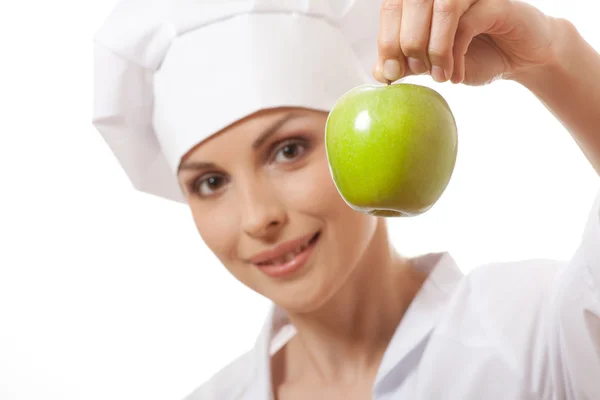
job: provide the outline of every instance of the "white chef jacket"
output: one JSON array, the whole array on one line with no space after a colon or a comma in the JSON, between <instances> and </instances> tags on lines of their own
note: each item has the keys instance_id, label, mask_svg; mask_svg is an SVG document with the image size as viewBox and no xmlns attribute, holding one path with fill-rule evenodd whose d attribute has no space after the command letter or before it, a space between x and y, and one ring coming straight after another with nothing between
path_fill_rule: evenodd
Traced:
<instances>
[{"instance_id":1,"label":"white chef jacket","mask_svg":"<svg viewBox=\"0 0 600 400\"><path fill-rule=\"evenodd\" d=\"M569 261L533 260L482 265L464 277L449 253L428 254L417 258L417 267L429 271L429 276L399 324L384 355L372 390L373 400L514 400L537 399L560 400L600 400L600 192L591 211L579 248ZM293 336L295 331L280 308L273 307L253 349L239 357L190 394L183 400L272 400L270 357Z\"/></svg>"}]
</instances>

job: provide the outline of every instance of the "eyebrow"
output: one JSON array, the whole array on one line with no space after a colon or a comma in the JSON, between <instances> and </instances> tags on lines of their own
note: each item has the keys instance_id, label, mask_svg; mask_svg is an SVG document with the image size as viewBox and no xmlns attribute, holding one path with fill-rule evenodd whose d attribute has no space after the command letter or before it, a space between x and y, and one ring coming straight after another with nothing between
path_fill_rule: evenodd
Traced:
<instances>
[{"instance_id":1,"label":"eyebrow","mask_svg":"<svg viewBox=\"0 0 600 400\"><path fill-rule=\"evenodd\" d=\"M276 121L263 131L259 137L254 141L252 145L253 149L257 149L263 145L270 137L276 133L288 122L293 119L300 117L304 115L293 112L290 112L285 115Z\"/></svg>"},{"instance_id":2,"label":"eyebrow","mask_svg":"<svg viewBox=\"0 0 600 400\"><path fill-rule=\"evenodd\" d=\"M257 139L253 142L252 147L255 150L259 148L272 136L276 133L288 122L293 119L304 116L305 115L294 112L290 112L285 115L276 121L263 131ZM216 169L216 164L209 162L200 162L191 161L183 163L179 168L179 171L184 170Z\"/></svg>"},{"instance_id":3,"label":"eyebrow","mask_svg":"<svg viewBox=\"0 0 600 400\"><path fill-rule=\"evenodd\" d=\"M212 169L216 169L216 164L208 162L199 162L189 161L189 162L182 163L178 169L179 171L186 170L193 170Z\"/></svg>"}]
</instances>

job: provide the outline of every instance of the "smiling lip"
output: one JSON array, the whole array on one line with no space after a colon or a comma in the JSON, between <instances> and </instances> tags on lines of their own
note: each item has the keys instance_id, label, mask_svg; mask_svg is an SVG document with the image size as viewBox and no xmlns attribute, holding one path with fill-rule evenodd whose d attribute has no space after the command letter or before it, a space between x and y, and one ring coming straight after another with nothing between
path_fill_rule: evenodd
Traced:
<instances>
[{"instance_id":1,"label":"smiling lip","mask_svg":"<svg viewBox=\"0 0 600 400\"><path fill-rule=\"evenodd\" d=\"M285 255L298 249L302 245L307 243L314 237L319 233L312 233L291 241L285 242L281 244L274 249L262 252L250 258L249 261L254 264L258 264L271 263L275 260L277 260Z\"/></svg>"},{"instance_id":2,"label":"smiling lip","mask_svg":"<svg viewBox=\"0 0 600 400\"><path fill-rule=\"evenodd\" d=\"M266 253L262 253L254 259L267 260L252 264L266 275L272 278L281 278L290 275L304 267L308 263L320 237L320 232L294 241L285 243L271 252ZM292 244L297 245L286 252L281 252L288 249ZM268 258L267 255L276 255L278 258Z\"/></svg>"}]
</instances>

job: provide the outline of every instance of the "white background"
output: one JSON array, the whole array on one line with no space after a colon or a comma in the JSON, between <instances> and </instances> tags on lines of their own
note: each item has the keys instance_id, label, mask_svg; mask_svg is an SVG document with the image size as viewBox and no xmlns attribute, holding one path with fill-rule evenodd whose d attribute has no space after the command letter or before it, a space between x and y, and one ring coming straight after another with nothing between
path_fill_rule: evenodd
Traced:
<instances>
[{"instance_id":1,"label":"white background","mask_svg":"<svg viewBox=\"0 0 600 400\"><path fill-rule=\"evenodd\" d=\"M184 206L135 192L103 141L91 126L92 72L92 37L115 1L2 1L0 8L0 400L135 400L179 400L251 345L263 323L268 301L249 291L231 277L203 245ZM417 81L438 89L448 100L459 123L460 145L458 162L452 182L436 207L419 218L390 221L396 246L407 255L449 249L466 273L482 262L533 257L568 258L577 244L591 203L599 187L597 178L567 132L533 96L513 83L499 82L485 88L458 87L421 78ZM595 48L600 50L600 32L596 2L587 0L541 1L533 2L547 12L572 19Z\"/></svg>"}]
</instances>

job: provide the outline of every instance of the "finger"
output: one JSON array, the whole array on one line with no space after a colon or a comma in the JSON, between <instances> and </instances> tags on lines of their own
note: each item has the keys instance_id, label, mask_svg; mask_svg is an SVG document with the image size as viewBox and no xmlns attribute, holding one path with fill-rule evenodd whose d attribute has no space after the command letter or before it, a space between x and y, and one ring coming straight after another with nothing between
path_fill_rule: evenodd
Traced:
<instances>
[{"instance_id":1,"label":"finger","mask_svg":"<svg viewBox=\"0 0 600 400\"><path fill-rule=\"evenodd\" d=\"M421 74L429 71L430 64L427 53L431 24L433 0L404 0L402 10L402 19L400 27L400 45L403 53L407 59L408 66L413 73L417 74Z\"/></svg>"},{"instance_id":2,"label":"finger","mask_svg":"<svg viewBox=\"0 0 600 400\"><path fill-rule=\"evenodd\" d=\"M466 73L465 65L466 55L473 38L479 35L490 31L501 17L506 10L502 6L503 2L497 2L486 0L482 0L477 2L466 11L461 18L457 29L454 47L454 71L451 80L454 83L463 83Z\"/></svg>"},{"instance_id":3,"label":"finger","mask_svg":"<svg viewBox=\"0 0 600 400\"><path fill-rule=\"evenodd\" d=\"M379 81L384 83L397 80L404 76L406 63L400 47L400 27L402 15L402 8L403 0L387 0L383 2L380 12L380 22L378 40L378 51L379 55L377 64L374 68L374 77Z\"/></svg>"},{"instance_id":4,"label":"finger","mask_svg":"<svg viewBox=\"0 0 600 400\"><path fill-rule=\"evenodd\" d=\"M383 83L388 83L388 81L383 75L381 71L381 66L379 61L377 61L372 67L372 74L376 81Z\"/></svg>"},{"instance_id":5,"label":"finger","mask_svg":"<svg viewBox=\"0 0 600 400\"><path fill-rule=\"evenodd\" d=\"M383 63L377 62L373 65L372 73L376 80L382 83L390 84L400 78L393 78L393 76L398 76L402 77L401 69L397 60L387 60ZM386 76L392 77L389 80ZM384 68L386 72L386 75L384 75Z\"/></svg>"},{"instance_id":6,"label":"finger","mask_svg":"<svg viewBox=\"0 0 600 400\"><path fill-rule=\"evenodd\" d=\"M430 38L428 46L428 57L431 63L431 74L434 79L439 82L444 82L452 77L454 61L454 55L453 51L454 47L456 33L461 17L477 0L434 0L433 6L432 19Z\"/></svg>"}]
</instances>

